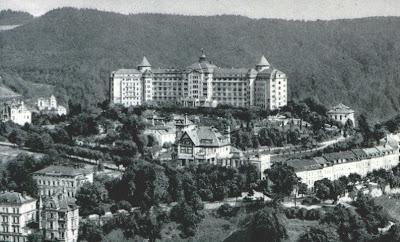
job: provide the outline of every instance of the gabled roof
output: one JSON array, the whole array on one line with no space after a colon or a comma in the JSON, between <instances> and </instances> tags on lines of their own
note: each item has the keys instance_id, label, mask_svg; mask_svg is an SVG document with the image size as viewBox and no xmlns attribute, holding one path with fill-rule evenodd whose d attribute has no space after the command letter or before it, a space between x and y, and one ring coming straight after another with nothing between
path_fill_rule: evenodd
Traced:
<instances>
[{"instance_id":1,"label":"gabled roof","mask_svg":"<svg viewBox=\"0 0 400 242\"><path fill-rule=\"evenodd\" d=\"M354 113L354 110L351 109L347 106L341 103L339 103L339 104L335 106L330 110L329 109L328 113Z\"/></svg>"},{"instance_id":2,"label":"gabled roof","mask_svg":"<svg viewBox=\"0 0 400 242\"><path fill-rule=\"evenodd\" d=\"M137 66L139 67L151 67L151 65L145 56L144 56L141 63Z\"/></svg>"},{"instance_id":3,"label":"gabled roof","mask_svg":"<svg viewBox=\"0 0 400 242\"><path fill-rule=\"evenodd\" d=\"M29 196L21 194L21 193L10 191L0 192L0 204L23 204L29 202L35 201L35 199Z\"/></svg>"},{"instance_id":4,"label":"gabled roof","mask_svg":"<svg viewBox=\"0 0 400 242\"><path fill-rule=\"evenodd\" d=\"M263 55L260 60L258 64L256 65L259 66L270 66L269 62L267 60L264 55Z\"/></svg>"},{"instance_id":5,"label":"gabled roof","mask_svg":"<svg viewBox=\"0 0 400 242\"><path fill-rule=\"evenodd\" d=\"M199 127L195 127L191 129L185 131L181 137L181 140L185 135L186 134L190 138L195 146L213 146L211 147L229 145L229 138L219 132L214 128L210 127L201 126Z\"/></svg>"}]
</instances>

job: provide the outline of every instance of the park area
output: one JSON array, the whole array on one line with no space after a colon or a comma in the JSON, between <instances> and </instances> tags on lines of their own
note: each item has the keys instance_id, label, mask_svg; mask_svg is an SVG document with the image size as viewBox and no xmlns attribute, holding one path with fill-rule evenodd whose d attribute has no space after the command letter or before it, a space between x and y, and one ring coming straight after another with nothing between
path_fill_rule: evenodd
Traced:
<instances>
[{"instance_id":1,"label":"park area","mask_svg":"<svg viewBox=\"0 0 400 242\"><path fill-rule=\"evenodd\" d=\"M44 155L42 153L38 153L32 152L16 147L4 146L0 146L0 164L3 165L10 161L11 160L15 159L19 154L26 154L34 156L36 158L40 158Z\"/></svg>"}]
</instances>

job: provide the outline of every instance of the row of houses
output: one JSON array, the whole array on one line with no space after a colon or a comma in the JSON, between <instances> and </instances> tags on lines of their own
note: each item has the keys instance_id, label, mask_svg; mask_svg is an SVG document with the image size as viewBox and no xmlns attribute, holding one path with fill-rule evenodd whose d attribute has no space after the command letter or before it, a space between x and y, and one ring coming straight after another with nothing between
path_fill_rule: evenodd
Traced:
<instances>
[{"instance_id":1,"label":"row of houses","mask_svg":"<svg viewBox=\"0 0 400 242\"><path fill-rule=\"evenodd\" d=\"M79 188L86 182L93 182L93 171L88 169L64 166L50 166L34 173L33 178L38 187L38 199L29 196L24 193L20 193L12 191L4 191L0 193L0 219L1 223L0 230L0 241L25 242L30 234L40 231L46 240L57 241L74 242L78 241L79 219L79 208L75 203L75 196Z\"/></svg>"},{"instance_id":2,"label":"row of houses","mask_svg":"<svg viewBox=\"0 0 400 242\"><path fill-rule=\"evenodd\" d=\"M315 181L316 181L326 178L330 180L335 180L343 176L347 176L352 173L356 173L363 177L374 170L384 169L388 171L399 164L399 147L398 142L394 140L390 141L386 140L384 144L372 148L354 149L346 151L330 153L308 159L297 159L286 161L289 166L293 167L297 175L303 183L307 184L308 188L313 188Z\"/></svg>"}]
</instances>

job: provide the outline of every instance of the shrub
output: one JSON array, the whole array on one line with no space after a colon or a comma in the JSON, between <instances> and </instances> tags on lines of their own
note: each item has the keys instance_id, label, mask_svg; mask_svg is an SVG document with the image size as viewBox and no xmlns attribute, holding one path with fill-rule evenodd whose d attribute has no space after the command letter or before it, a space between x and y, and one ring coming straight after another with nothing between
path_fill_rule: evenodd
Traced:
<instances>
[{"instance_id":1,"label":"shrub","mask_svg":"<svg viewBox=\"0 0 400 242\"><path fill-rule=\"evenodd\" d=\"M236 215L237 209L228 204L224 204L220 206L217 211L218 215L222 217L232 217Z\"/></svg>"},{"instance_id":2,"label":"shrub","mask_svg":"<svg viewBox=\"0 0 400 242\"><path fill-rule=\"evenodd\" d=\"M311 205L320 204L321 201L319 201L321 200L313 196L311 197L307 197L302 200L302 205Z\"/></svg>"}]
</instances>

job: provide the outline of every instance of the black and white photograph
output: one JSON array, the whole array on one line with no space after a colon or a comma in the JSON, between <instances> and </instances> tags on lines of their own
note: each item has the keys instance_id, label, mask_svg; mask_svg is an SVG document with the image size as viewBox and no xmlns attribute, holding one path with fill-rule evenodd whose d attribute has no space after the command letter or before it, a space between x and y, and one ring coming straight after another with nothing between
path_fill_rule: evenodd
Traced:
<instances>
[{"instance_id":1,"label":"black and white photograph","mask_svg":"<svg viewBox=\"0 0 400 242\"><path fill-rule=\"evenodd\" d=\"M400 242L400 0L0 0L0 242Z\"/></svg>"}]
</instances>

